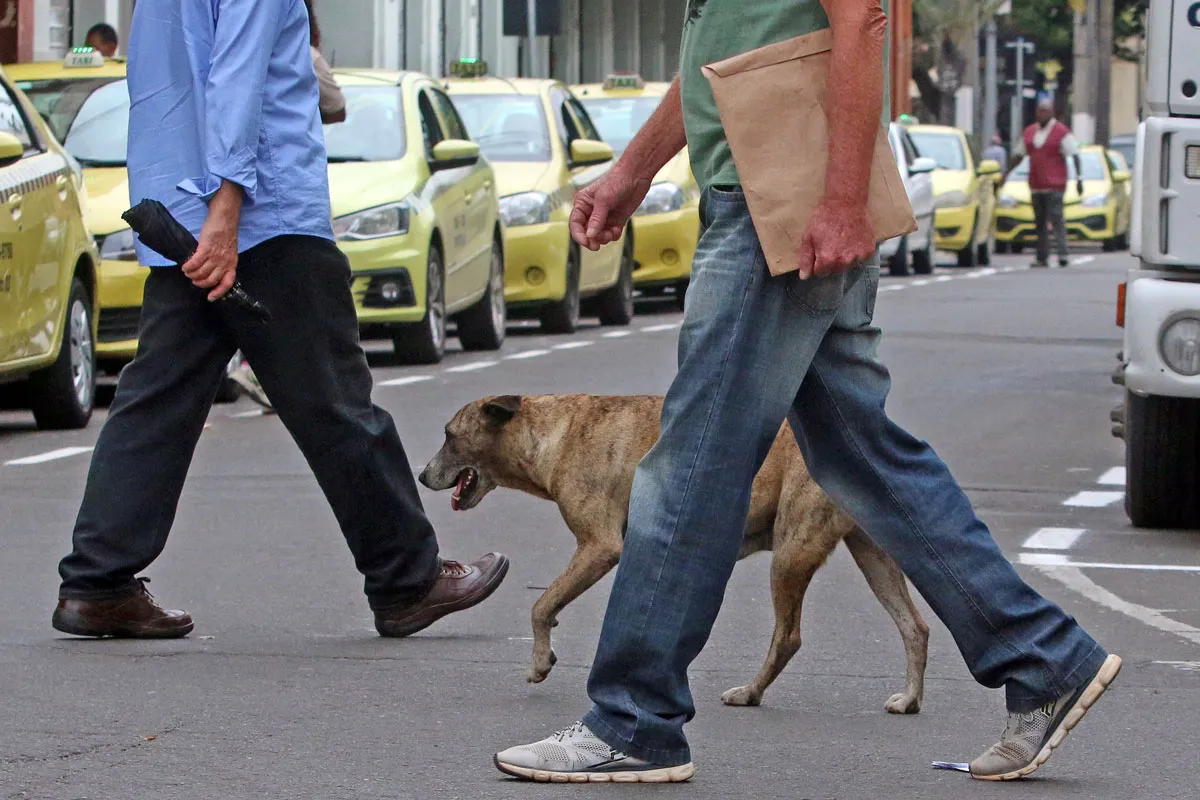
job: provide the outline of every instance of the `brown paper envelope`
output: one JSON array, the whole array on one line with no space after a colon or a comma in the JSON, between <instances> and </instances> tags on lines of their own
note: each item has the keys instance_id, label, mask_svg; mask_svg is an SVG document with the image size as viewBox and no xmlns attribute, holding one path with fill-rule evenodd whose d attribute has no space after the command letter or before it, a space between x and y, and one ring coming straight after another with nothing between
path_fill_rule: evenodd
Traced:
<instances>
[{"instance_id":1,"label":"brown paper envelope","mask_svg":"<svg viewBox=\"0 0 1200 800\"><path fill-rule=\"evenodd\" d=\"M798 251L808 222L823 198L827 158L826 83L832 47L832 32L827 29L764 47L702 67L705 77L709 80L755 228L772 275L798 269ZM867 209L877 243L918 229L888 141L886 129L881 127L876 139Z\"/></svg>"}]
</instances>

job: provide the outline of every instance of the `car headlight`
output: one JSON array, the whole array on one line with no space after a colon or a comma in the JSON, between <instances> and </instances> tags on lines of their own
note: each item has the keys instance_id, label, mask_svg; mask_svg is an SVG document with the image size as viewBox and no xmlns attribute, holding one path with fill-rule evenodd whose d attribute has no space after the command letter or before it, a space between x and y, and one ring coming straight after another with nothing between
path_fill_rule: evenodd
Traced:
<instances>
[{"instance_id":1,"label":"car headlight","mask_svg":"<svg viewBox=\"0 0 1200 800\"><path fill-rule=\"evenodd\" d=\"M941 194L935 198L935 205L939 208L960 207L968 204L969 200L967 192L959 190L955 190Z\"/></svg>"},{"instance_id":2,"label":"car headlight","mask_svg":"<svg viewBox=\"0 0 1200 800\"><path fill-rule=\"evenodd\" d=\"M635 216L659 214L677 211L682 207L684 200L684 194L681 188L672 182L664 182L652 185L636 212Z\"/></svg>"},{"instance_id":3,"label":"car headlight","mask_svg":"<svg viewBox=\"0 0 1200 800\"><path fill-rule=\"evenodd\" d=\"M126 228L103 237L98 237L100 241L100 255L102 260L125 261L137 261L137 255L135 249L135 238L132 229Z\"/></svg>"},{"instance_id":4,"label":"car headlight","mask_svg":"<svg viewBox=\"0 0 1200 800\"><path fill-rule=\"evenodd\" d=\"M1098 195L1093 195L1083 198L1081 205L1085 207L1102 207L1108 204L1109 198L1109 194L1102 194Z\"/></svg>"},{"instance_id":5,"label":"car headlight","mask_svg":"<svg viewBox=\"0 0 1200 800\"><path fill-rule=\"evenodd\" d=\"M508 227L516 227L548 223L550 214L550 198L542 192L526 192L501 197L499 201L499 213L504 224Z\"/></svg>"},{"instance_id":6,"label":"car headlight","mask_svg":"<svg viewBox=\"0 0 1200 800\"><path fill-rule=\"evenodd\" d=\"M1019 205L1019 201L1014 196L1007 194L1000 194L997 199L997 204L999 208L1009 209L1017 207Z\"/></svg>"},{"instance_id":7,"label":"car headlight","mask_svg":"<svg viewBox=\"0 0 1200 800\"><path fill-rule=\"evenodd\" d=\"M1181 375L1188 376L1200 375L1200 318L1185 316L1176 319L1165 326L1162 331L1159 342L1161 355L1167 366Z\"/></svg>"},{"instance_id":8,"label":"car headlight","mask_svg":"<svg viewBox=\"0 0 1200 800\"><path fill-rule=\"evenodd\" d=\"M406 200L368 209L339 217L333 220L334 236L341 241L360 241L405 234L409 232L411 208Z\"/></svg>"}]
</instances>

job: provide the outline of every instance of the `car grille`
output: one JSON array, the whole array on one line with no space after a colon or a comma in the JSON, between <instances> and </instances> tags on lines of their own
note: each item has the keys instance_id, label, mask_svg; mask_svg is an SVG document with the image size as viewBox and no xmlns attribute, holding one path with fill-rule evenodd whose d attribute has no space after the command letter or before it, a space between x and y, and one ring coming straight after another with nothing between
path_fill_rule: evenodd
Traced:
<instances>
[{"instance_id":1,"label":"car grille","mask_svg":"<svg viewBox=\"0 0 1200 800\"><path fill-rule=\"evenodd\" d=\"M1107 227L1107 218L1103 215L1092 215L1079 220L1079 223L1090 230L1101 231Z\"/></svg>"},{"instance_id":2,"label":"car grille","mask_svg":"<svg viewBox=\"0 0 1200 800\"><path fill-rule=\"evenodd\" d=\"M113 307L111 308L101 308L98 323L98 341L103 342L118 342L137 338L141 311L141 307Z\"/></svg>"},{"instance_id":3,"label":"car grille","mask_svg":"<svg viewBox=\"0 0 1200 800\"><path fill-rule=\"evenodd\" d=\"M1015 218L1004 216L998 216L996 220L996 228L997 232L1004 233L1010 232L1016 229L1022 223Z\"/></svg>"},{"instance_id":4,"label":"car grille","mask_svg":"<svg viewBox=\"0 0 1200 800\"><path fill-rule=\"evenodd\" d=\"M359 292L357 299L362 308L392 308L411 307L416 305L415 291L408 270L403 267L383 273L376 273L371 275L365 289ZM389 284L394 284L398 290L397 296L391 299L385 298L382 291L384 286Z\"/></svg>"}]
</instances>

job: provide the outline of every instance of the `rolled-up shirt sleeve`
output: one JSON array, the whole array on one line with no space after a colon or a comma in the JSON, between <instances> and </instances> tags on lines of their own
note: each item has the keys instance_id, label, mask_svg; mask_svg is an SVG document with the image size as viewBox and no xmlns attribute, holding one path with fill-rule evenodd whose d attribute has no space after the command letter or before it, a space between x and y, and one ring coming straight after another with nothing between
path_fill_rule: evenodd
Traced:
<instances>
[{"instance_id":1,"label":"rolled-up shirt sleeve","mask_svg":"<svg viewBox=\"0 0 1200 800\"><path fill-rule=\"evenodd\" d=\"M218 190L224 179L242 186L248 202L254 202L257 189L257 152L260 133L263 96L271 55L280 29L282 13L287 0L218 0L210 70L205 88L204 109L204 142L206 175L193 177L180 183L178 188L206 199Z\"/></svg>"}]
</instances>

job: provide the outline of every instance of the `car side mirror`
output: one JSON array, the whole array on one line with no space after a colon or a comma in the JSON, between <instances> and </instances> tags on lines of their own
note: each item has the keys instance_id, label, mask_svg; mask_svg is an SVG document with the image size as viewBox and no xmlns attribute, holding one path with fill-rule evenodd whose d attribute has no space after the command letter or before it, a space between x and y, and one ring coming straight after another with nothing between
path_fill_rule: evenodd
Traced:
<instances>
[{"instance_id":1,"label":"car side mirror","mask_svg":"<svg viewBox=\"0 0 1200 800\"><path fill-rule=\"evenodd\" d=\"M434 171L472 166L477 163L480 157L480 147L478 143L472 141L456 139L448 139L437 143L432 149L430 167Z\"/></svg>"},{"instance_id":2,"label":"car side mirror","mask_svg":"<svg viewBox=\"0 0 1200 800\"><path fill-rule=\"evenodd\" d=\"M604 142L586 139L577 139L572 141L569 149L570 167L589 166L604 163L610 161L614 158L614 152L611 146Z\"/></svg>"},{"instance_id":3,"label":"car side mirror","mask_svg":"<svg viewBox=\"0 0 1200 800\"><path fill-rule=\"evenodd\" d=\"M995 160L988 159L980 162L977 168L977 174L981 176L999 174L1002 170L1001 165Z\"/></svg>"},{"instance_id":4,"label":"car side mirror","mask_svg":"<svg viewBox=\"0 0 1200 800\"><path fill-rule=\"evenodd\" d=\"M0 132L0 167L5 167L10 166L23 158L25 151L25 146L13 134L6 132Z\"/></svg>"},{"instance_id":5,"label":"car side mirror","mask_svg":"<svg viewBox=\"0 0 1200 800\"><path fill-rule=\"evenodd\" d=\"M1126 170L1115 170L1112 174L1112 180L1116 183L1123 183L1128 182L1131 178L1131 173Z\"/></svg>"},{"instance_id":6,"label":"car side mirror","mask_svg":"<svg viewBox=\"0 0 1200 800\"><path fill-rule=\"evenodd\" d=\"M919 174L930 173L934 171L938 168L938 164L933 158L927 157L918 157L910 164L908 170L910 174Z\"/></svg>"}]
</instances>

